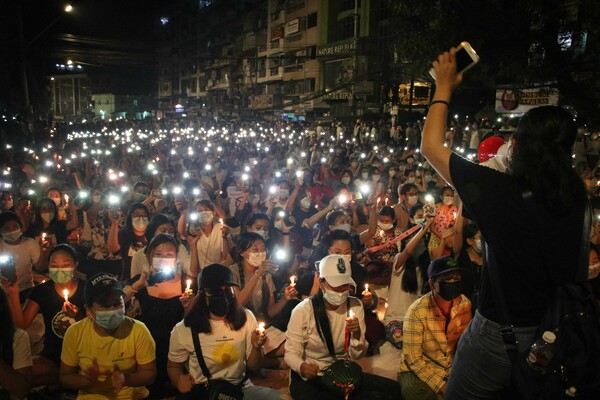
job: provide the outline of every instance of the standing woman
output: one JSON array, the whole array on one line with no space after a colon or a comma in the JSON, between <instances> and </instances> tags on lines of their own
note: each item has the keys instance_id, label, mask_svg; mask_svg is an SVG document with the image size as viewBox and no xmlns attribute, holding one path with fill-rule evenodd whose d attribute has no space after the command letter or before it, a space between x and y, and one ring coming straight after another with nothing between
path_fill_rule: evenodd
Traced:
<instances>
[{"instance_id":1,"label":"standing woman","mask_svg":"<svg viewBox=\"0 0 600 400\"><path fill-rule=\"evenodd\" d=\"M453 153L443 145L449 105L454 88L462 81L462 75L456 73L455 48L439 56L434 63L436 78L436 91L426 119L421 146L422 153L442 177L457 190L463 202L465 212L476 222L487 243L484 277L477 311L467 330L461 336L446 390L446 398L492 398L510 384L511 364L500 332L501 320L493 294L499 290L505 294L510 322L514 326L520 354L528 349L535 339L535 333L558 284L575 282L586 198L584 184L572 168L572 148L578 131L571 114L557 106L545 106L532 109L523 116L513 137L513 151L508 174L477 165ZM534 208L526 203L523 194L529 190L533 195ZM538 255L543 252L546 260L554 260L549 265ZM499 282L488 271L495 268Z\"/></svg>"}]
</instances>

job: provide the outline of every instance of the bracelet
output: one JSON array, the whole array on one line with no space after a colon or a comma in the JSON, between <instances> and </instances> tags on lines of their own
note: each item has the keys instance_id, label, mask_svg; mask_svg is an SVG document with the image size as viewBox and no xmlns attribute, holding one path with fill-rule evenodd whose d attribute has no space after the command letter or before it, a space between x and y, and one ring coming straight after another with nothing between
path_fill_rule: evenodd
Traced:
<instances>
[{"instance_id":1,"label":"bracelet","mask_svg":"<svg viewBox=\"0 0 600 400\"><path fill-rule=\"evenodd\" d=\"M449 109L450 105L448 101L440 100L435 100L430 102L429 107L430 107L435 104L445 104Z\"/></svg>"}]
</instances>

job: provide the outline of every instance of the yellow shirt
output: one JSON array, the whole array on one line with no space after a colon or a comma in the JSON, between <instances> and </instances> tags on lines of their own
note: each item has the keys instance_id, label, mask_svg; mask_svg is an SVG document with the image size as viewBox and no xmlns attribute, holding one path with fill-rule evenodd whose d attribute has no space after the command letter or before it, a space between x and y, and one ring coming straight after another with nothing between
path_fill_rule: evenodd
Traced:
<instances>
[{"instance_id":1,"label":"yellow shirt","mask_svg":"<svg viewBox=\"0 0 600 400\"><path fill-rule=\"evenodd\" d=\"M113 389L111 380L113 371L117 368L125 374L137 371L137 366L150 363L155 360L155 342L145 325L141 322L127 317L114 334L109 336L100 336L94 329L92 320L88 317L72 325L66 332L63 343L61 359L63 363L73 367L79 367L81 375L92 366L94 360L97 361L100 371L100 375L98 383L88 389L79 391L78 399L92 400L119 399L142 399L147 397L149 393L145 387L123 387L121 391L117 393Z\"/></svg>"}]
</instances>

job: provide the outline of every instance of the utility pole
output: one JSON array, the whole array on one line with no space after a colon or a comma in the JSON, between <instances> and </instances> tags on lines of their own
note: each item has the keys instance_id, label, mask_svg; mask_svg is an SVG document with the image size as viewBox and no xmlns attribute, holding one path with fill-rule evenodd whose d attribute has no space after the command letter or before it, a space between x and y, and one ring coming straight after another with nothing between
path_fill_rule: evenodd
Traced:
<instances>
[{"instance_id":1,"label":"utility pole","mask_svg":"<svg viewBox=\"0 0 600 400\"><path fill-rule=\"evenodd\" d=\"M351 102L352 100L352 108L353 118L357 118L357 100L356 91L357 87L356 82L358 74L358 41L359 31L358 20L359 16L358 11L358 0L354 0L354 30L353 34L354 46L353 68L352 95Z\"/></svg>"}]
</instances>

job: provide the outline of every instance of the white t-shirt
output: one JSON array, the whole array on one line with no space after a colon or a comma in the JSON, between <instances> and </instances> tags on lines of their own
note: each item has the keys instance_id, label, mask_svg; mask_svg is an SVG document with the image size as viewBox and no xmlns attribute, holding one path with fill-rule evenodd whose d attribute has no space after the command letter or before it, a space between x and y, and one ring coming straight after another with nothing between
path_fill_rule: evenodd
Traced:
<instances>
[{"instance_id":1,"label":"white t-shirt","mask_svg":"<svg viewBox=\"0 0 600 400\"><path fill-rule=\"evenodd\" d=\"M219 223L215 223L210 235L207 237L201 230L200 234L201 236L197 243L199 267L201 269L208 265L221 262L223 246L222 227L223 225Z\"/></svg>"},{"instance_id":2,"label":"white t-shirt","mask_svg":"<svg viewBox=\"0 0 600 400\"><path fill-rule=\"evenodd\" d=\"M16 245L9 244L0 239L0 253L8 254L14 257L15 264L15 268L17 276L17 280L20 291L33 287L33 274L32 269L34 264L38 262L40 255L40 247L37 241L31 238L23 237L20 243Z\"/></svg>"},{"instance_id":3,"label":"white t-shirt","mask_svg":"<svg viewBox=\"0 0 600 400\"><path fill-rule=\"evenodd\" d=\"M257 326L256 320L251 311L245 310L247 319L246 324L238 331L232 330L224 320L210 320L212 330L211 334L199 333L199 340L205 362L211 374L213 379L223 379L238 385L244 377L246 368L246 361L250 356L252 349L251 337ZM196 384L208 382L203 374L195 353L191 330L182 320L173 329L171 333L168 357L170 361L178 363L185 363L190 374L194 379Z\"/></svg>"},{"instance_id":4,"label":"white t-shirt","mask_svg":"<svg viewBox=\"0 0 600 400\"><path fill-rule=\"evenodd\" d=\"M285 345L285 362L300 375L300 366L305 362L318 365L321 370L328 367L335 361L330 355L326 345L319 335L314 315L311 299L307 298L297 305L292 312L288 326ZM337 310L326 310L330 324L335 352L338 359L343 358L345 351L346 303L343 303ZM359 359L366 353L367 343L364 336L366 328L364 320L364 312L361 300L350 296L350 308L358 319L361 332L360 339L351 338L349 345L349 354L352 359Z\"/></svg>"},{"instance_id":5,"label":"white t-shirt","mask_svg":"<svg viewBox=\"0 0 600 400\"><path fill-rule=\"evenodd\" d=\"M420 295L423 283L420 273L417 272L418 291L411 293L407 292L402 289L402 280L404 273L404 265L397 271L393 270L392 272L387 299L388 303L385 316L383 323L386 325L393 321L403 321L406 312L410 305L422 295Z\"/></svg>"},{"instance_id":6,"label":"white t-shirt","mask_svg":"<svg viewBox=\"0 0 600 400\"><path fill-rule=\"evenodd\" d=\"M144 254L146 247L144 247L136 252L132 257L131 266L131 278L143 272L150 273L150 266L147 260L146 254ZM185 247L181 243L178 248L177 258L176 265L176 273L182 274L182 270L187 276L191 275L190 264L191 259L190 255Z\"/></svg>"}]
</instances>

